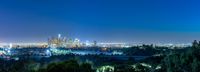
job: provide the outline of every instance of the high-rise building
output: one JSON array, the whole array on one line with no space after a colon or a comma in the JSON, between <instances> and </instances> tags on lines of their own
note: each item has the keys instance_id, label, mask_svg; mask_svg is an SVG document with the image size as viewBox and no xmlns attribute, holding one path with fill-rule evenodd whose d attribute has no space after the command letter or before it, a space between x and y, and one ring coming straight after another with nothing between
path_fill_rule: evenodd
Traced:
<instances>
[{"instance_id":1,"label":"high-rise building","mask_svg":"<svg viewBox=\"0 0 200 72\"><path fill-rule=\"evenodd\" d=\"M81 43L80 45L80 39L76 38L75 37L74 43L73 43L75 47L80 47Z\"/></svg>"},{"instance_id":2,"label":"high-rise building","mask_svg":"<svg viewBox=\"0 0 200 72\"><path fill-rule=\"evenodd\" d=\"M97 45L97 41L94 41L93 44L94 47L98 46Z\"/></svg>"},{"instance_id":3,"label":"high-rise building","mask_svg":"<svg viewBox=\"0 0 200 72\"><path fill-rule=\"evenodd\" d=\"M58 34L58 38L61 38L61 34Z\"/></svg>"},{"instance_id":4,"label":"high-rise building","mask_svg":"<svg viewBox=\"0 0 200 72\"><path fill-rule=\"evenodd\" d=\"M65 37L61 37L61 34L58 34L58 37L53 37L48 39L48 43L49 47L57 48L58 47L65 47L66 45L66 43L67 41Z\"/></svg>"},{"instance_id":5,"label":"high-rise building","mask_svg":"<svg viewBox=\"0 0 200 72\"><path fill-rule=\"evenodd\" d=\"M87 40L86 40L85 44L87 47L91 46L90 42Z\"/></svg>"},{"instance_id":6,"label":"high-rise building","mask_svg":"<svg viewBox=\"0 0 200 72\"><path fill-rule=\"evenodd\" d=\"M66 46L68 48L72 48L73 46L73 42L74 42L72 38L68 38L70 39L67 39Z\"/></svg>"}]
</instances>

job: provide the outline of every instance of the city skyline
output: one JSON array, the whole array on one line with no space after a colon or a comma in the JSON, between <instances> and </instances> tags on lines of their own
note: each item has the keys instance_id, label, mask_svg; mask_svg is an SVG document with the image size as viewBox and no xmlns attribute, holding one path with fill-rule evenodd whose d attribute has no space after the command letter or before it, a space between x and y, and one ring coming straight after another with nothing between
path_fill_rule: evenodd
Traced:
<instances>
[{"instance_id":1,"label":"city skyline","mask_svg":"<svg viewBox=\"0 0 200 72\"><path fill-rule=\"evenodd\" d=\"M17 1L12 0L10 1L0 1L0 42L46 42L48 37L54 36L60 33L64 36L74 38L79 38L84 41L88 40L92 41L94 40L102 42L104 41L109 42L125 42L148 43L189 43L195 40L200 40L200 29L198 28L200 25L198 20L200 19L200 5L198 4L200 1L184 1L180 0L174 1L175 0L161 1L156 1L138 0L140 1L127 0L123 1L119 0L103 0L99 1L89 0L85 1L79 0L66 0L55 1L51 0L37 1L29 1L25 0Z\"/></svg>"},{"instance_id":2,"label":"city skyline","mask_svg":"<svg viewBox=\"0 0 200 72\"><path fill-rule=\"evenodd\" d=\"M152 45L150 44L157 45L190 45L193 43L187 42L184 43L180 42L175 43L173 42L156 42L158 43L154 42L148 42L150 43L141 42L120 42L108 41L104 41L90 40L92 39L88 40L83 40L79 38L75 38L63 36L62 34L56 34L58 35L50 36L45 40L47 41L43 41L35 40L35 42L33 41L26 41L20 40L22 41L8 42L0 42L0 44L7 45L14 44L12 43L17 44L40 44L38 45L43 44L48 44L50 40L55 40L56 38L56 41L60 39L61 39L62 42L66 42L67 45L67 42L71 41L73 42L77 40L82 44L86 44L86 46L88 42L89 43L93 44L95 42L97 43L98 41L98 44L125 44L136 45L140 45L147 44L148 46L148 44Z\"/></svg>"}]
</instances>

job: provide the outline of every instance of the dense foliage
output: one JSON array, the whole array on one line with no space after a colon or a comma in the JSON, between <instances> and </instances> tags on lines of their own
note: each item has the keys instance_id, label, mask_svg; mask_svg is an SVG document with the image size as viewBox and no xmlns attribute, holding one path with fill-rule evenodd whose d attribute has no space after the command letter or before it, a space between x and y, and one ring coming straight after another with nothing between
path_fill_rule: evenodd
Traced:
<instances>
[{"instance_id":1,"label":"dense foliage","mask_svg":"<svg viewBox=\"0 0 200 72\"><path fill-rule=\"evenodd\" d=\"M80 64L75 60L70 60L68 61L60 62L56 63L52 63L47 66L46 68L40 69L39 68L38 72L94 72L94 70L92 68L91 64L87 63L84 63Z\"/></svg>"},{"instance_id":2,"label":"dense foliage","mask_svg":"<svg viewBox=\"0 0 200 72\"><path fill-rule=\"evenodd\" d=\"M162 67L162 71L173 72L198 72L200 71L199 67L200 69L200 43L197 43L196 39L193 43L193 46L186 51L181 53L174 52L174 53L168 55L164 58L162 64L161 62L163 69Z\"/></svg>"}]
</instances>

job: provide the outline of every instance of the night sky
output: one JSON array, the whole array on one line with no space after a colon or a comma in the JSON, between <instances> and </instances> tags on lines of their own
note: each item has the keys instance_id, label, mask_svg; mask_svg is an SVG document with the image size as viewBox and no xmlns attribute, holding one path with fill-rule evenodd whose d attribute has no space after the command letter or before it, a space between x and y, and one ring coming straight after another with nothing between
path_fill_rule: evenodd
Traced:
<instances>
[{"instance_id":1,"label":"night sky","mask_svg":"<svg viewBox=\"0 0 200 72\"><path fill-rule=\"evenodd\" d=\"M88 40L95 40L103 42L132 42L155 43L187 43L192 41L195 39L200 40L200 1L186 0L0 0L0 42L33 42L46 41L48 37L55 36L60 33L69 38L79 38L83 41Z\"/></svg>"}]
</instances>

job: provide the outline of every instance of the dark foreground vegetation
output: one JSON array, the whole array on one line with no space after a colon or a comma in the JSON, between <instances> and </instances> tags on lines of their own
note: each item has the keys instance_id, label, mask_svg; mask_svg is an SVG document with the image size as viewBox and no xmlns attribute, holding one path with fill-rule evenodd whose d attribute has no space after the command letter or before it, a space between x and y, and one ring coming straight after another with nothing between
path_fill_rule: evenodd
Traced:
<instances>
[{"instance_id":1,"label":"dark foreground vegetation","mask_svg":"<svg viewBox=\"0 0 200 72\"><path fill-rule=\"evenodd\" d=\"M22 60L16 61L14 60L6 61L2 59L0 62L1 67L0 68L0 72L200 72L200 41L199 43L195 40L193 43L192 47L188 47L179 49L164 50L164 51L154 47L150 45L144 45L143 44L142 49L138 48L130 48L127 50L125 50L127 54L127 56L137 55L142 54L143 56L150 55L152 55L150 57L140 60L136 60L132 58L129 59L124 61L119 61L114 59L106 60L98 59L95 61L81 61L75 58L70 60L62 61L57 61L51 62L46 63L45 60L41 62L36 62L33 60ZM100 57L98 56L93 56L96 57Z\"/></svg>"}]
</instances>

